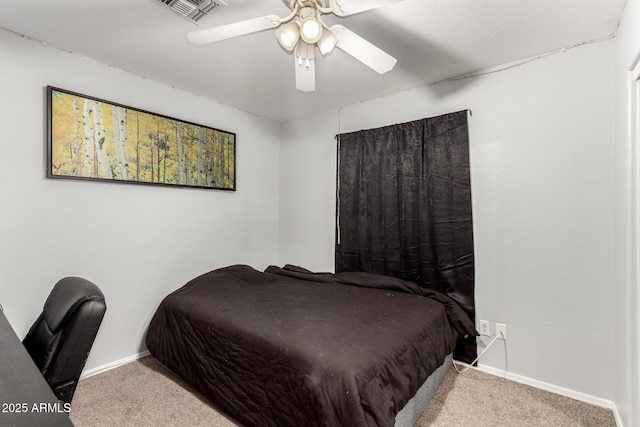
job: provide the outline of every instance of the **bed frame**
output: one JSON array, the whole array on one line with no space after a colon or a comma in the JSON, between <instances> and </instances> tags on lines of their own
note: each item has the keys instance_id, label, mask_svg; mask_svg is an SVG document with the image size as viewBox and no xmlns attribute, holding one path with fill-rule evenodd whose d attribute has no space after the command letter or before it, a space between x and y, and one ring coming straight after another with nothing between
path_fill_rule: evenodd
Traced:
<instances>
[{"instance_id":1,"label":"bed frame","mask_svg":"<svg viewBox=\"0 0 640 427\"><path fill-rule=\"evenodd\" d=\"M415 394L397 414L394 427L413 427L420 418L426 409L429 403L451 367L453 358L451 353L446 358L442 365L438 369L432 373Z\"/></svg>"}]
</instances>

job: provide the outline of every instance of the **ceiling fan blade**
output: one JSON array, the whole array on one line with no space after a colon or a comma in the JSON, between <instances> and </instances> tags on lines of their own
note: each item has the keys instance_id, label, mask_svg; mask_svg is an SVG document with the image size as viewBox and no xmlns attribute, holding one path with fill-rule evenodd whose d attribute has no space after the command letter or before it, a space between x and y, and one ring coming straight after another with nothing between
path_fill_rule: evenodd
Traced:
<instances>
[{"instance_id":1,"label":"ceiling fan blade","mask_svg":"<svg viewBox=\"0 0 640 427\"><path fill-rule=\"evenodd\" d=\"M337 47L349 54L377 72L383 74L391 70L397 62L396 59L358 35L340 25L336 25L330 28L338 39Z\"/></svg>"},{"instance_id":2,"label":"ceiling fan blade","mask_svg":"<svg viewBox=\"0 0 640 427\"><path fill-rule=\"evenodd\" d=\"M238 22L208 29L191 32L187 34L187 41L197 46L202 46L244 35L278 27L281 23L280 18L274 14L262 17Z\"/></svg>"},{"instance_id":3,"label":"ceiling fan blade","mask_svg":"<svg viewBox=\"0 0 640 427\"><path fill-rule=\"evenodd\" d=\"M311 92L315 91L315 59L302 59L302 62L300 64L299 58L294 55L294 61L296 80L296 88L303 92Z\"/></svg>"},{"instance_id":4,"label":"ceiling fan blade","mask_svg":"<svg viewBox=\"0 0 640 427\"><path fill-rule=\"evenodd\" d=\"M331 6L335 14L339 16L344 17L374 9L388 5L401 2L406 0L371 0L365 1L359 0L331 0Z\"/></svg>"}]
</instances>

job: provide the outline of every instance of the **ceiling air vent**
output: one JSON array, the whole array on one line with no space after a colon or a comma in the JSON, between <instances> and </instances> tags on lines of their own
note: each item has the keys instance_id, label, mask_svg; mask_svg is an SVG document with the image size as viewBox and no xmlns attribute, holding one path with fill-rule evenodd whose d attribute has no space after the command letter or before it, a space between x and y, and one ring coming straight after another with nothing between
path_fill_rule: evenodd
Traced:
<instances>
[{"instance_id":1,"label":"ceiling air vent","mask_svg":"<svg viewBox=\"0 0 640 427\"><path fill-rule=\"evenodd\" d=\"M215 7L218 6L218 2L211 0L159 0L160 2L169 7L182 16L194 22L199 20ZM219 2L225 4L225 2L221 1Z\"/></svg>"}]
</instances>

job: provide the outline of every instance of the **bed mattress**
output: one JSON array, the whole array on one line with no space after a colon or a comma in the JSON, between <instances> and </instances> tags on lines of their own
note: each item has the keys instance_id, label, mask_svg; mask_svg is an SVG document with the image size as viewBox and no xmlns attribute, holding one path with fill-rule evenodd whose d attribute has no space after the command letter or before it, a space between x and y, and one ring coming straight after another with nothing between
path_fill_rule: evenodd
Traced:
<instances>
[{"instance_id":1,"label":"bed mattress","mask_svg":"<svg viewBox=\"0 0 640 427\"><path fill-rule=\"evenodd\" d=\"M192 385L223 410L246 426L304 426L393 427L396 415L425 381L443 362L461 336L475 333L473 325L461 308L446 296L398 279L364 273L312 273L297 267L270 267L264 273L245 265L236 265L212 271L194 279L165 298L150 323L146 343L153 356Z\"/></svg>"}]
</instances>

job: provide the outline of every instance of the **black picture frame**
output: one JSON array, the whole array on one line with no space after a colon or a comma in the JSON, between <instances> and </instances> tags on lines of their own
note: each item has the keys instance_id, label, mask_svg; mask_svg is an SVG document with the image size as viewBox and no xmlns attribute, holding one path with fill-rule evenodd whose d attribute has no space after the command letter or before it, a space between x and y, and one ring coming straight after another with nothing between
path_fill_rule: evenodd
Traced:
<instances>
[{"instance_id":1,"label":"black picture frame","mask_svg":"<svg viewBox=\"0 0 640 427\"><path fill-rule=\"evenodd\" d=\"M73 179L155 185L168 185L232 191L236 191L236 133L229 132L62 89L47 85L46 89L47 107L47 178Z\"/></svg>"}]
</instances>

